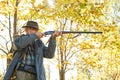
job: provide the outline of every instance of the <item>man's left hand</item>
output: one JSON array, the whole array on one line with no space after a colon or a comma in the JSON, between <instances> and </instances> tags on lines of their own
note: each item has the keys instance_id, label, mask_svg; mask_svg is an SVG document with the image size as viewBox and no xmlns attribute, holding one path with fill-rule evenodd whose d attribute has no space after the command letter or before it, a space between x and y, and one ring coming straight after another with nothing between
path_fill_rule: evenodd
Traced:
<instances>
[{"instance_id":1,"label":"man's left hand","mask_svg":"<svg viewBox=\"0 0 120 80\"><path fill-rule=\"evenodd\" d=\"M53 36L54 38L59 36L63 34L62 33L61 31L56 31L52 34L52 38Z\"/></svg>"}]
</instances>

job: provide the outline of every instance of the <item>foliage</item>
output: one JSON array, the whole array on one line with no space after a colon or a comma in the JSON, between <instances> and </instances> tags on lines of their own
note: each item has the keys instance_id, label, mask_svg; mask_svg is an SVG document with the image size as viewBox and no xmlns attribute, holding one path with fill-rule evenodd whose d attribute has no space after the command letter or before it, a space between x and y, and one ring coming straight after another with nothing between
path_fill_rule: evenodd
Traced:
<instances>
[{"instance_id":1,"label":"foliage","mask_svg":"<svg viewBox=\"0 0 120 80\"><path fill-rule=\"evenodd\" d=\"M3 75L1 73L0 75L0 80L2 80L3 79Z\"/></svg>"},{"instance_id":2,"label":"foliage","mask_svg":"<svg viewBox=\"0 0 120 80\"><path fill-rule=\"evenodd\" d=\"M99 80L103 79L104 80L104 79L108 80L112 79L113 80L118 80L119 78L119 71L120 73L119 66L119 59L118 57L120 52L119 51L119 47L120 45L118 44L120 36L119 35L119 31L118 26L115 25L114 20L113 23L109 24L107 20L104 18L102 18L106 20L105 21L103 20L102 22L99 18L97 19L101 21L97 21L98 22L94 24L94 26L95 24L97 29L99 26L99 31L100 29L103 33L102 35L98 35L98 36L95 35L87 36L87 39L88 37L87 41L83 41L80 45L81 51L81 55L77 56L79 58L77 64L76 62L78 69L78 73L81 74L83 74L83 76L90 76L90 79L89 77L86 79L91 80L97 80L95 79ZM82 77L79 77L79 74L78 76L79 79L82 79ZM87 72L83 72L83 70L87 70ZM83 65L78 65L78 64L82 64ZM105 8L106 7L102 8L105 9ZM106 16L101 16L104 17Z\"/></svg>"},{"instance_id":3,"label":"foliage","mask_svg":"<svg viewBox=\"0 0 120 80\"><path fill-rule=\"evenodd\" d=\"M47 0L40 0L42 1L34 0L18 0L19 3L17 7L15 4L16 4L16 0L2 0L4 1L0 1L0 14L5 16L5 20L0 20L1 26L0 30L3 31L7 29L9 33L6 33L11 37L7 40L4 36L0 36L1 37L6 41L5 49L1 50L6 53L10 53L9 50L10 52L8 44L9 42L13 42L11 38L13 33L13 19L15 11L17 11L17 26L21 26L24 25L25 20L37 20L40 26L41 31L43 31L43 24L47 25L51 22L55 25L54 29L58 30L83 31L101 31L104 33L97 35L83 34L77 37L74 37L77 35L70 34L66 34L57 39L57 52L55 53L58 53L56 57L58 62L57 67L59 70L60 74L65 74L60 76L61 77L65 77L65 76L68 72L69 71L73 69L77 69L77 80L108 80L112 79L115 80L119 79L120 71L119 67L120 53L120 38L119 27L117 23L115 23L119 21L119 15L115 14L117 17L112 18L112 16L109 16L113 10L112 11L111 7L115 0L109 1L111 0L103 0L101 3L95 2L91 0L56 0L52 0L54 4L50 5ZM11 53L7 56L10 60L12 57ZM22 33L19 27L17 27L20 34ZM119 12L118 8L114 10L116 10ZM65 80L65 78L60 78L63 80ZM117 19L117 21L114 20ZM28 6L23 6L26 5Z\"/></svg>"}]
</instances>

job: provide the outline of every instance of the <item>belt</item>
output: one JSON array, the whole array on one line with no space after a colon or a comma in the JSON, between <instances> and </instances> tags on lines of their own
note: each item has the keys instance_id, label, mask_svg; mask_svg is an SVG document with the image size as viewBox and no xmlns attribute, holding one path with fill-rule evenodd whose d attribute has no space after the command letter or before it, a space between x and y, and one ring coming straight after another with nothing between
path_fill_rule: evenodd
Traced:
<instances>
[{"instance_id":1,"label":"belt","mask_svg":"<svg viewBox=\"0 0 120 80\"><path fill-rule=\"evenodd\" d=\"M20 64L19 68L17 69L23 71L36 75L36 71L35 66L28 65L24 64Z\"/></svg>"}]
</instances>

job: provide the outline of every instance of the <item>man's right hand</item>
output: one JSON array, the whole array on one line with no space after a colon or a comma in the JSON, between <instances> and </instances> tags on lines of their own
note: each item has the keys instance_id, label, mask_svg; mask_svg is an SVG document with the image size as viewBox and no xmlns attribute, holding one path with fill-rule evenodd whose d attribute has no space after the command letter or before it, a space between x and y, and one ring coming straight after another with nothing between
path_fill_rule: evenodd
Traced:
<instances>
[{"instance_id":1,"label":"man's right hand","mask_svg":"<svg viewBox=\"0 0 120 80\"><path fill-rule=\"evenodd\" d=\"M41 37L45 36L45 34L40 32L36 32L35 34L36 34L38 38L43 38Z\"/></svg>"}]
</instances>

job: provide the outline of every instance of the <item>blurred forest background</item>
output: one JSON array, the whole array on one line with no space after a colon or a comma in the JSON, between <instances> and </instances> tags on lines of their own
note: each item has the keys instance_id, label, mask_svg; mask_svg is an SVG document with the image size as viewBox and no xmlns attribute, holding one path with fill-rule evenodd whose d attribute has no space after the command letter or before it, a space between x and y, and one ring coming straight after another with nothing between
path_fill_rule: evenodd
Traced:
<instances>
[{"instance_id":1,"label":"blurred forest background","mask_svg":"<svg viewBox=\"0 0 120 80\"><path fill-rule=\"evenodd\" d=\"M104 33L100 34L66 34L61 36L57 38L57 45L56 54L54 58L50 60L49 59L45 59L45 64L47 80L120 80L120 0L0 0L0 55L0 80L2 80L6 70L6 68L9 64L12 58L13 48L13 40L16 35L19 35L24 33L24 31L21 27L29 20L33 20L38 22L39 23L40 31L43 32L47 30L59 30L80 31L101 31ZM45 43L47 41L49 36L42 39Z\"/></svg>"}]
</instances>

